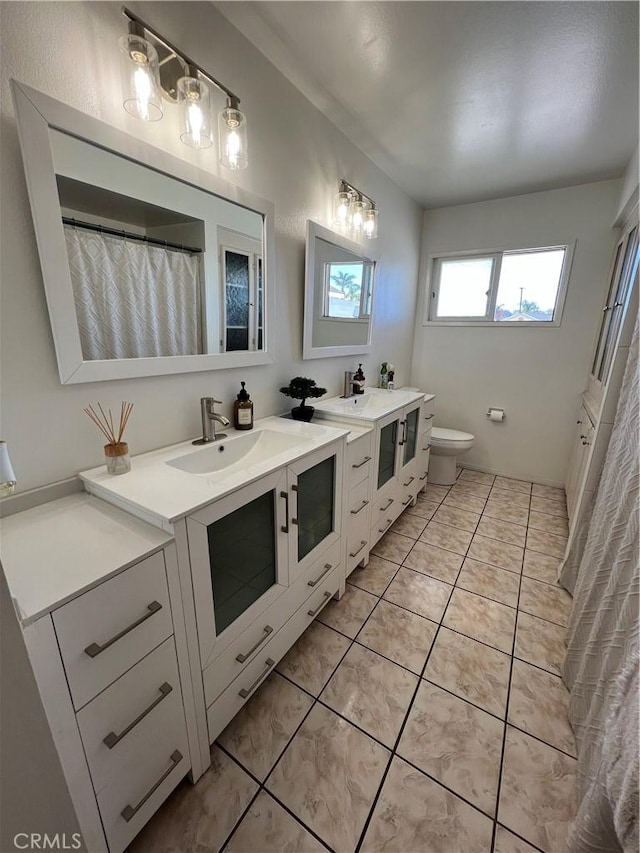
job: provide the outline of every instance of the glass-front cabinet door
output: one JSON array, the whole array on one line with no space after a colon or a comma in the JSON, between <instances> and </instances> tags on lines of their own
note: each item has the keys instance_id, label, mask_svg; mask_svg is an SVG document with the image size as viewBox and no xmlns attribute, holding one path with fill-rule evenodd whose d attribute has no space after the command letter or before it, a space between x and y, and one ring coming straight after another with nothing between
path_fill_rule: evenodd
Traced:
<instances>
[{"instance_id":1,"label":"glass-front cabinet door","mask_svg":"<svg viewBox=\"0 0 640 853\"><path fill-rule=\"evenodd\" d=\"M397 473L397 449L399 433L401 429L400 418L396 413L388 418L388 422L380 426L379 435L379 442L377 460L377 489L380 490L389 482L395 478Z\"/></svg>"},{"instance_id":2,"label":"glass-front cabinet door","mask_svg":"<svg viewBox=\"0 0 640 853\"><path fill-rule=\"evenodd\" d=\"M289 475L290 496L289 500L290 556L290 583L294 582L297 574L313 563L324 550L338 541L341 531L342 456L344 447L341 443L314 452L288 467Z\"/></svg>"},{"instance_id":3,"label":"glass-front cabinet door","mask_svg":"<svg viewBox=\"0 0 640 853\"><path fill-rule=\"evenodd\" d=\"M422 401L418 401L404 408L402 413L401 432L399 444L400 458L400 466L399 475L401 484L404 488L410 486L416 474L416 467L415 463L420 449L419 443L421 423L420 419L422 408Z\"/></svg>"},{"instance_id":4,"label":"glass-front cabinet door","mask_svg":"<svg viewBox=\"0 0 640 853\"><path fill-rule=\"evenodd\" d=\"M201 654L203 666L249 625L268 606L285 591L288 584L288 548L286 471L281 471L253 483L201 510L187 519L187 526Z\"/></svg>"}]
</instances>

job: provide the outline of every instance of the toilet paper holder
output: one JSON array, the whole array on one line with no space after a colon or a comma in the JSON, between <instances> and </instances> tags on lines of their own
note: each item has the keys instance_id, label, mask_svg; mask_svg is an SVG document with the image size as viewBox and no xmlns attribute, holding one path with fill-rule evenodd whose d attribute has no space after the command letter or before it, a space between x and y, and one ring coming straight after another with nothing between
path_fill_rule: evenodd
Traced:
<instances>
[{"instance_id":1,"label":"toilet paper holder","mask_svg":"<svg viewBox=\"0 0 640 853\"><path fill-rule=\"evenodd\" d=\"M487 411L487 417L493 422L503 422L505 418L505 412L503 408L490 407Z\"/></svg>"}]
</instances>

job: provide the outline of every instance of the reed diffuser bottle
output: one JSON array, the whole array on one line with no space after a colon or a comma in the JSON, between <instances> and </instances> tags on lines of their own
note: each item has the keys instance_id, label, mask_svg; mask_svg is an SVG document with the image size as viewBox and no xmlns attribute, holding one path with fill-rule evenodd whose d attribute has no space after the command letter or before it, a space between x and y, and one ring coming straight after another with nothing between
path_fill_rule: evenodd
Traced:
<instances>
[{"instance_id":1,"label":"reed diffuser bottle","mask_svg":"<svg viewBox=\"0 0 640 853\"><path fill-rule=\"evenodd\" d=\"M107 444L104 446L105 462L108 473L116 475L129 472L131 468L128 444L122 440L133 407L133 403L123 402L121 406L121 411L118 429L116 430L110 408L107 415L99 402L98 404L99 414L91 405L83 410L98 427L107 440Z\"/></svg>"}]
</instances>

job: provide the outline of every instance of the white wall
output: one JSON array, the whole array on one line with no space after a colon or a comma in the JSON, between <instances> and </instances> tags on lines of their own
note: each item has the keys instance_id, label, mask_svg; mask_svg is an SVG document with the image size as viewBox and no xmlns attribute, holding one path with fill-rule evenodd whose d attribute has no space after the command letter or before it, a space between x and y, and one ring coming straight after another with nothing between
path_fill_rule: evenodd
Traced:
<instances>
[{"instance_id":1,"label":"white wall","mask_svg":"<svg viewBox=\"0 0 640 853\"><path fill-rule=\"evenodd\" d=\"M376 376L379 362L390 359L396 365L399 384L409 379L421 222L421 210L294 88L211 4L179 2L134 3L132 8L240 95L249 123L250 168L236 175L218 168L214 149L194 152L179 142L176 116L166 117L158 124L145 124L128 116L121 107L118 37L126 32L125 21L116 2L4 2L0 3L2 130L0 177L2 182L1 405L2 438L8 441L21 490L61 479L103 461L100 435L82 412L82 407L95 399L116 407L125 398L136 404L127 437L134 454L199 434L199 397L213 394L226 402L221 411L229 415L241 379L246 381L259 417L286 410L290 404L276 389L294 375L309 375L334 394L340 391L343 370L356 367L354 358L301 361L305 227L308 217L328 226L332 199L342 176L374 197L380 209L379 268L376 297L372 355L363 360L367 375ZM12 77L184 159L215 172L276 204L276 261L277 337L276 363L264 367L61 387L58 378L9 89Z\"/></svg>"},{"instance_id":2,"label":"white wall","mask_svg":"<svg viewBox=\"0 0 640 853\"><path fill-rule=\"evenodd\" d=\"M616 234L611 226L617 206L622 182L615 180L425 212L421 267L411 383L437 395L435 424L474 433L476 446L463 458L470 464L503 475L552 483L563 483L568 461L572 425L589 368L607 286L608 268ZM576 244L561 326L553 328L524 328L515 323L483 328L423 325L427 255L462 250L480 250L575 242ZM489 422L485 414L490 406L505 408L507 419L501 424Z\"/></svg>"}]
</instances>

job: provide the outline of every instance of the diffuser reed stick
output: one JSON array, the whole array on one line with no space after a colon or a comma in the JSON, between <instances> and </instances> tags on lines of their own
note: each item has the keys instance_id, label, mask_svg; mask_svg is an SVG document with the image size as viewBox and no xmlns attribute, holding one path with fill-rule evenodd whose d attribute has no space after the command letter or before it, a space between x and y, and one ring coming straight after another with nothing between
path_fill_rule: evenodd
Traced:
<instances>
[{"instance_id":1,"label":"diffuser reed stick","mask_svg":"<svg viewBox=\"0 0 640 853\"><path fill-rule=\"evenodd\" d=\"M107 469L111 473L125 473L130 470L129 449L127 443L122 440L133 408L133 403L124 401L121 405L120 417L117 430L114 421L111 409L105 411L99 401L97 405L98 412L91 404L83 410L99 429L108 442L104 447Z\"/></svg>"}]
</instances>

